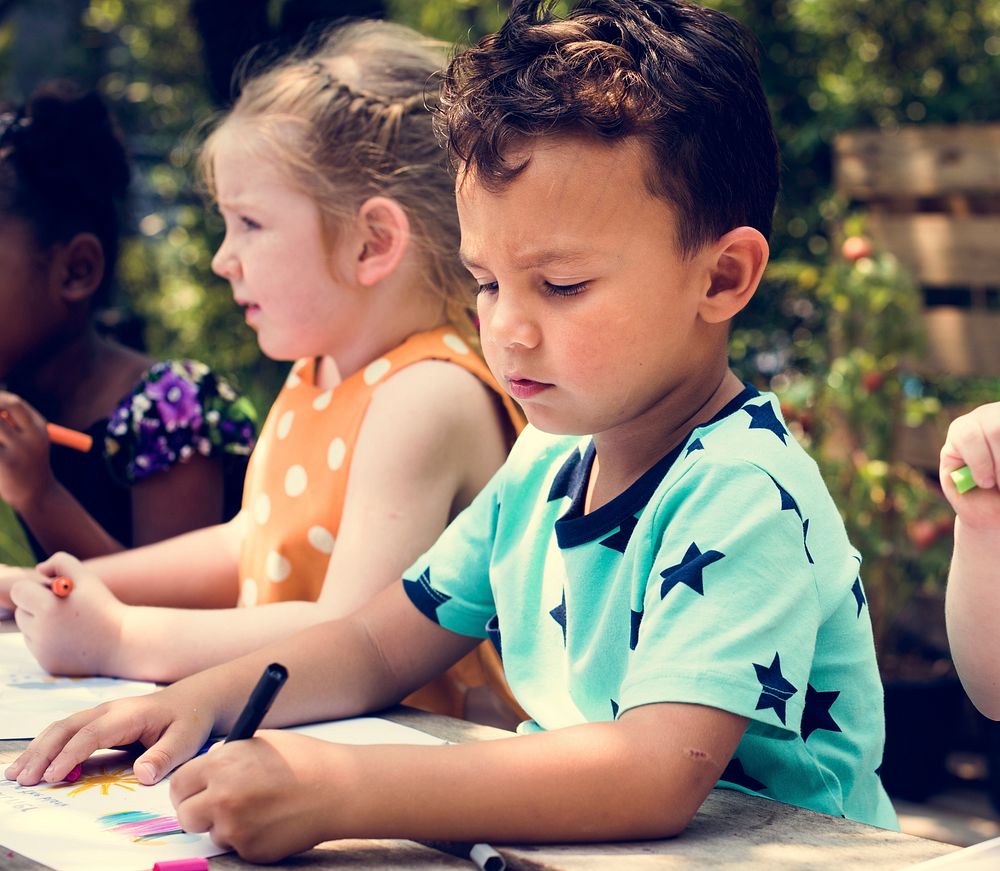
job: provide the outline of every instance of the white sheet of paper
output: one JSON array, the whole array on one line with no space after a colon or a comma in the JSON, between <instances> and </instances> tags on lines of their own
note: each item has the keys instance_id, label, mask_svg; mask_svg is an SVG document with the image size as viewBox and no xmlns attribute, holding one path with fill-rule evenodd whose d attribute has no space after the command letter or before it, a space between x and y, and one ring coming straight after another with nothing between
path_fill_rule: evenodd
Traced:
<instances>
[{"instance_id":1,"label":"white sheet of paper","mask_svg":"<svg viewBox=\"0 0 1000 871\"><path fill-rule=\"evenodd\" d=\"M21 633L2 633L0 637L0 739L28 739L37 736L44 727L77 711L121 697L141 695L156 690L156 685L148 682L129 681L103 677L70 678L52 676L40 667L28 649Z\"/></svg>"},{"instance_id":2,"label":"white sheet of paper","mask_svg":"<svg viewBox=\"0 0 1000 871\"><path fill-rule=\"evenodd\" d=\"M936 871L936 869L955 869L955 871L996 871L1000 866L1000 838L993 838L975 845L914 865L908 866L909 869L924 871Z\"/></svg>"},{"instance_id":3,"label":"white sheet of paper","mask_svg":"<svg viewBox=\"0 0 1000 871\"><path fill-rule=\"evenodd\" d=\"M82 777L74 783L22 787L11 781L0 780L0 842L3 846L59 871L147 871L157 862L196 857L210 857L224 853L206 835L185 833L179 828L169 797L168 778L153 787L140 786L132 772L130 758L121 752L105 751L90 758L84 766ZM441 744L446 742L409 727L378 718L361 718L296 727L291 730L329 741L353 744Z\"/></svg>"}]
</instances>

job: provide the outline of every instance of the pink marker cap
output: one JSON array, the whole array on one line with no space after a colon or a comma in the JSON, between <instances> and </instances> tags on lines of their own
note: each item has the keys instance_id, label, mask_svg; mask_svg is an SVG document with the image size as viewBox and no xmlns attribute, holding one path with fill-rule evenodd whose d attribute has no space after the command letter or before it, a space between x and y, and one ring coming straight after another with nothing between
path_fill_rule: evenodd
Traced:
<instances>
[{"instance_id":1,"label":"pink marker cap","mask_svg":"<svg viewBox=\"0 0 1000 871\"><path fill-rule=\"evenodd\" d=\"M77 764L74 768L70 770L64 778L64 781L72 783L77 781L82 775L82 764Z\"/></svg>"},{"instance_id":2,"label":"pink marker cap","mask_svg":"<svg viewBox=\"0 0 1000 871\"><path fill-rule=\"evenodd\" d=\"M209 871L209 864L207 859L203 857L192 857L192 858L164 861L155 863L153 867L153 871Z\"/></svg>"}]
</instances>

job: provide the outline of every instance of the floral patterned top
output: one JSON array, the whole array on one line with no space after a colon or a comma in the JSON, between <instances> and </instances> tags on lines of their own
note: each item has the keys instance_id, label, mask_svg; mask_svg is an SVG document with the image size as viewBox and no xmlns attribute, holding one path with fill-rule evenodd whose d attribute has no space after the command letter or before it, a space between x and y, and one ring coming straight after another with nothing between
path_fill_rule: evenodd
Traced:
<instances>
[{"instance_id":1,"label":"floral patterned top","mask_svg":"<svg viewBox=\"0 0 1000 871\"><path fill-rule=\"evenodd\" d=\"M170 360L153 364L108 417L96 421L85 430L94 438L94 448L85 454L53 443L50 462L55 476L109 534L126 547L133 547L131 486L196 454L222 461L225 491L222 521L230 518L239 510L247 461L255 443L256 413L251 402L205 364L189 360ZM50 555L22 524L37 559L42 560Z\"/></svg>"},{"instance_id":2,"label":"floral patterned top","mask_svg":"<svg viewBox=\"0 0 1000 871\"><path fill-rule=\"evenodd\" d=\"M184 460L196 453L206 457L226 454L249 457L255 441L256 411L248 399L238 395L231 385L199 361L162 361L151 367L129 396L124 398L110 417L104 437L105 455L113 475L128 486Z\"/></svg>"}]
</instances>

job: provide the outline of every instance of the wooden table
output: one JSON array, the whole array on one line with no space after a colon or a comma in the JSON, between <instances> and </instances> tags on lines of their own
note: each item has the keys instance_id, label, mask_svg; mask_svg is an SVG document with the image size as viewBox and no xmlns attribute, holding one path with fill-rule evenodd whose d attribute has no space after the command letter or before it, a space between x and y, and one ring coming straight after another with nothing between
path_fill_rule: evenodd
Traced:
<instances>
[{"instance_id":1,"label":"wooden table","mask_svg":"<svg viewBox=\"0 0 1000 871\"><path fill-rule=\"evenodd\" d=\"M859 871L902 868L958 849L953 846L880 829L729 790L715 789L680 838L666 840L592 845L496 845L513 871L646 871L650 869L732 869L740 871L771 871L775 869ZM405 840L343 840L326 843L271 867L349 871L390 868L396 869L469 871L472 864ZM486 740L510 735L502 730L397 707L379 715L453 742ZM14 871L41 871L46 867L0 847L0 869ZM212 869L247 869L260 867L243 862L232 853L209 860ZM0 741L0 764L6 765L27 745L25 741Z\"/></svg>"}]
</instances>

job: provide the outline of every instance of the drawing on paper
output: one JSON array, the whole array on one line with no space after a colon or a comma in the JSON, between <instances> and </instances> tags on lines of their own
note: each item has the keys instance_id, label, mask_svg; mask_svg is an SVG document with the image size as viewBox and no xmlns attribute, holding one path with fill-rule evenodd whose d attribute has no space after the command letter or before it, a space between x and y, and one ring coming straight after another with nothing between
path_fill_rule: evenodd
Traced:
<instances>
[{"instance_id":1,"label":"drawing on paper","mask_svg":"<svg viewBox=\"0 0 1000 871\"><path fill-rule=\"evenodd\" d=\"M0 780L0 842L4 851L15 852L60 871L147 871L155 861L215 856L226 851L205 834L183 831L169 797L169 782L166 778L151 786L140 785L133 771L130 753L115 750L98 752L84 763L82 776L76 782L25 787L11 781ZM322 739L352 744L442 744L441 740L399 724L372 718L303 726L290 731ZM2 684L3 647L0 643L0 735L8 723L7 715L19 708L6 705L14 692Z\"/></svg>"},{"instance_id":2,"label":"drawing on paper","mask_svg":"<svg viewBox=\"0 0 1000 871\"><path fill-rule=\"evenodd\" d=\"M100 795L109 796L111 787L116 786L129 791L134 791L132 787L141 785L129 766L112 769L102 769L98 772L81 776L77 781L55 784L49 787L53 790L68 789L67 797L72 797L88 791L93 788L100 788Z\"/></svg>"},{"instance_id":3,"label":"drawing on paper","mask_svg":"<svg viewBox=\"0 0 1000 871\"><path fill-rule=\"evenodd\" d=\"M199 840L198 836L184 831L176 818L145 811L124 811L99 817L97 822L108 831L123 835L138 844L159 844L169 837L173 843Z\"/></svg>"}]
</instances>

